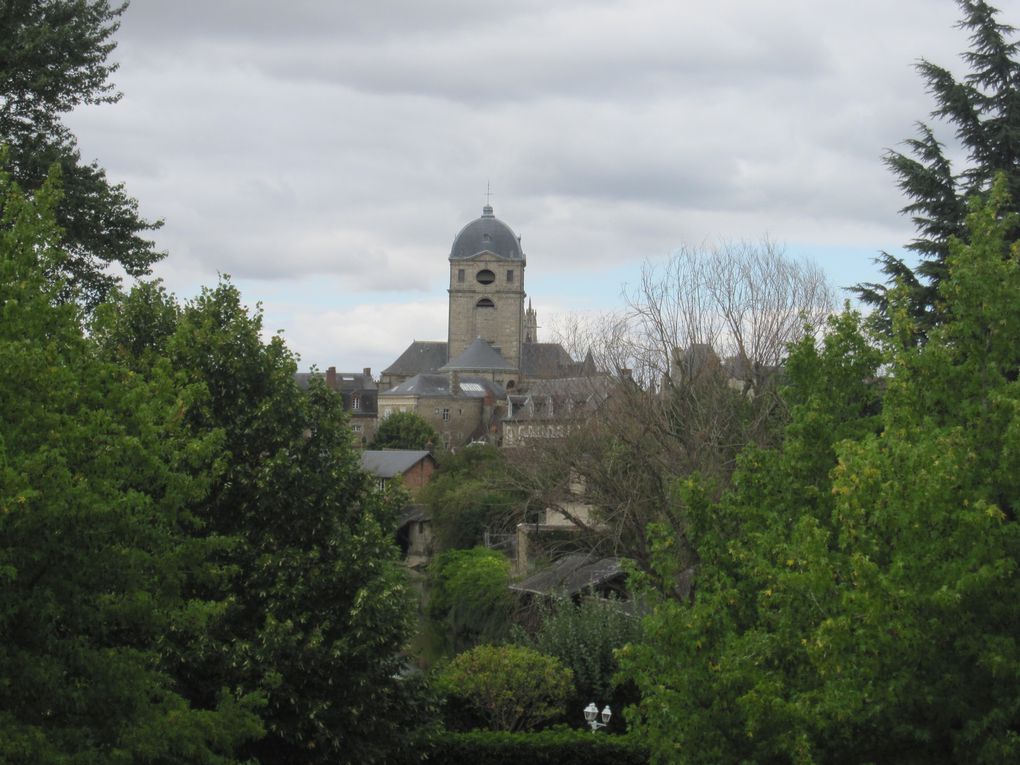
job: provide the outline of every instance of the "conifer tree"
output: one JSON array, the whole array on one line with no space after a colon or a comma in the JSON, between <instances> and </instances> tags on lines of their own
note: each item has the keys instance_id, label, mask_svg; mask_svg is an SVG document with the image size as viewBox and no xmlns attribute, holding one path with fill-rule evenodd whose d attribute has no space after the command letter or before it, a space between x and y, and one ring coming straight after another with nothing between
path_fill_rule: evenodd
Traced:
<instances>
[{"instance_id":1,"label":"conifer tree","mask_svg":"<svg viewBox=\"0 0 1020 765\"><path fill-rule=\"evenodd\" d=\"M934 127L920 121L917 136L906 141L907 152L889 151L884 159L910 203L901 210L912 217L918 235L906 247L920 258L918 266L912 269L903 260L884 252L878 259L889 282L860 284L855 290L867 302L879 308L879 319L888 330L891 322L890 291L897 282L908 292L906 306L915 321L919 338L944 319L938 289L945 276L951 238L966 238L967 197L987 193L995 175L1003 172L1007 189L1005 210L1020 211L1020 49L1014 28L998 21L998 11L983 0L958 0L964 15L958 27L970 33L970 49L961 55L969 70L960 80L945 68L923 59L916 67L937 105L930 116L951 126L967 157L963 168L954 167ZM1009 232L1014 239L1020 228Z\"/></svg>"}]
</instances>

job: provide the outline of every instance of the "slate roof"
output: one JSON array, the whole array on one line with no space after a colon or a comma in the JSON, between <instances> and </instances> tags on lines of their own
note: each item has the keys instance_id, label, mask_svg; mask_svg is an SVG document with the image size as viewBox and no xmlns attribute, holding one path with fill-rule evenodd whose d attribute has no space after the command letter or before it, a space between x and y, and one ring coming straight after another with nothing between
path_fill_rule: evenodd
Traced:
<instances>
[{"instance_id":1,"label":"slate roof","mask_svg":"<svg viewBox=\"0 0 1020 765\"><path fill-rule=\"evenodd\" d=\"M440 371L472 370L514 370L514 366L508 361L486 341L479 336L461 353L457 357L441 368Z\"/></svg>"},{"instance_id":2,"label":"slate roof","mask_svg":"<svg viewBox=\"0 0 1020 765\"><path fill-rule=\"evenodd\" d=\"M521 371L527 377L535 379L547 379L567 377L577 375L579 366L559 343L524 343L522 347L521 360Z\"/></svg>"},{"instance_id":3,"label":"slate roof","mask_svg":"<svg viewBox=\"0 0 1020 765\"><path fill-rule=\"evenodd\" d=\"M490 252L504 260L519 261L526 260L519 238L508 225L494 216L492 206L486 205L483 209L482 216L464 226L454 239L449 257L450 261L470 259L483 252Z\"/></svg>"},{"instance_id":4,"label":"slate roof","mask_svg":"<svg viewBox=\"0 0 1020 765\"><path fill-rule=\"evenodd\" d=\"M575 553L560 559L548 568L538 572L515 584L510 585L510 589L520 592L532 593L540 595L554 595L571 596L579 594L588 589L625 577L619 558L604 558L597 560L592 560L591 556L583 553Z\"/></svg>"},{"instance_id":5,"label":"slate roof","mask_svg":"<svg viewBox=\"0 0 1020 765\"><path fill-rule=\"evenodd\" d=\"M451 395L450 386L450 377L445 374L418 374L382 394L382 396L395 395L415 395L427 397L447 397ZM482 398L488 393L498 400L502 400L506 394L504 387L484 378L465 376L459 379L461 390L459 395L469 398Z\"/></svg>"},{"instance_id":6,"label":"slate roof","mask_svg":"<svg viewBox=\"0 0 1020 765\"><path fill-rule=\"evenodd\" d=\"M507 419L514 421L536 419L566 419L575 418L585 412L592 412L599 408L609 396L615 382L604 375L594 376L532 381L528 383L527 390L510 397L511 411Z\"/></svg>"},{"instance_id":7,"label":"slate roof","mask_svg":"<svg viewBox=\"0 0 1020 765\"><path fill-rule=\"evenodd\" d=\"M377 385L371 375L367 375L362 372L335 372L336 390L343 391L371 391L377 389ZM314 372L297 372L293 376L300 389L307 390L311 378L320 378L327 379L327 373L323 371Z\"/></svg>"},{"instance_id":8,"label":"slate roof","mask_svg":"<svg viewBox=\"0 0 1020 765\"><path fill-rule=\"evenodd\" d=\"M391 478L397 475L401 475L425 458L433 459L429 451L423 450L363 450L360 454L362 468L373 475L382 478Z\"/></svg>"},{"instance_id":9,"label":"slate roof","mask_svg":"<svg viewBox=\"0 0 1020 765\"><path fill-rule=\"evenodd\" d=\"M386 369L382 371L382 375L412 375L427 372L433 372L445 364L447 360L447 343L443 341L413 341L409 347Z\"/></svg>"}]
</instances>

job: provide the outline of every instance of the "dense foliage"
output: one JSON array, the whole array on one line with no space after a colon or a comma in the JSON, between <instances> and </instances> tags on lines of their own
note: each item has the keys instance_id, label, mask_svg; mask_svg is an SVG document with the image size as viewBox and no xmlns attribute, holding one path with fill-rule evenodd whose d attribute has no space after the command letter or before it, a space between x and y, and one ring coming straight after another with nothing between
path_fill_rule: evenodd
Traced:
<instances>
[{"instance_id":1,"label":"dense foliage","mask_svg":"<svg viewBox=\"0 0 1020 765\"><path fill-rule=\"evenodd\" d=\"M596 598L586 598L577 603L570 599L563 599L553 604L536 606L538 625L532 634L519 629L514 631L515 642L531 647L543 654L555 657L572 671L574 688L569 703L570 708L581 709L594 700L600 709L608 703L617 714L622 711L623 705L637 701L633 687L629 684L621 688L615 676L619 668L615 652L631 642L638 640L641 634L639 617L627 611L627 605L619 601ZM622 715L618 714L610 721L614 728L623 728Z\"/></svg>"},{"instance_id":2,"label":"dense foliage","mask_svg":"<svg viewBox=\"0 0 1020 765\"><path fill-rule=\"evenodd\" d=\"M406 639L408 606L405 577L397 562L393 535L396 508L375 491L352 446L341 399L316 380L305 393L294 384L295 360L279 338L261 341L261 315L245 308L236 289L226 281L183 306L152 285L144 285L103 312L107 329L98 335L108 353L144 377L148 368L164 364L175 371L179 385L193 392L194 402L179 415L195 436L218 434L223 443L215 458L222 469L207 495L189 507L201 523L194 536L224 541L212 572L189 583L194 591L227 603L223 616L194 630L168 635L169 663L184 692L199 708L210 704L221 686L257 692L267 700L261 715L267 735L250 750L262 762L375 762L397 738L402 690L397 680L398 654Z\"/></svg>"},{"instance_id":3,"label":"dense foliage","mask_svg":"<svg viewBox=\"0 0 1020 765\"><path fill-rule=\"evenodd\" d=\"M548 729L530 733L518 733L475 731L463 733L445 732L424 745L422 752L430 761L451 765L556 765L647 765L649 758L648 748L640 740L629 736L593 735L588 731Z\"/></svg>"},{"instance_id":4,"label":"dense foliage","mask_svg":"<svg viewBox=\"0 0 1020 765\"><path fill-rule=\"evenodd\" d=\"M420 495L421 500L427 507L432 524L435 541L440 549L469 548L482 543L486 529L496 528L504 532L511 527L515 509L521 502L520 493L509 486L508 472L503 453L494 447L486 445L472 445L453 454L443 455L439 468Z\"/></svg>"},{"instance_id":5,"label":"dense foliage","mask_svg":"<svg viewBox=\"0 0 1020 765\"><path fill-rule=\"evenodd\" d=\"M879 308L887 330L895 312L889 302L893 285L900 284L903 291L898 299L915 321L915 335L921 336L945 317L939 286L947 273L952 238L966 240L967 197L987 193L995 176L1002 172L1007 186L1007 198L1001 202L1003 209L1020 212L1020 43L1012 38L1017 30L996 20L998 11L983 0L957 0L964 14L959 26L970 33L971 47L962 56L970 71L959 81L946 68L922 59L916 67L937 104L932 116L951 125L967 157L964 168L953 168L950 153L929 124L919 123L918 136L907 141L908 152L890 151L884 158L910 202L901 212L911 215L918 236L906 247L920 258L916 269L888 253L879 259L890 285L860 284L856 290L866 300ZM1020 237L1020 226L1007 231L1008 242Z\"/></svg>"},{"instance_id":6,"label":"dense foliage","mask_svg":"<svg viewBox=\"0 0 1020 765\"><path fill-rule=\"evenodd\" d=\"M802 342L790 360L792 421L781 449L745 453L732 490L718 503L709 502L694 479L677 488L701 561L694 603L663 600L646 622L646 643L625 650L622 663L641 691L640 721L659 762L827 762L1002 763L1020 758L1020 581L1016 567L1020 556L1020 386L1016 372L1016 339L1020 334L1020 245L1006 241L1017 221L1003 212L1006 184L1000 180L986 204L976 204L968 218L968 242L953 241L940 294L946 318L921 347L899 341L880 354L871 348L852 314L837 319L821 351ZM658 566L668 573L676 540L666 534L658 539ZM894 330L907 339L916 330L905 305L894 310ZM880 413L874 404L880 384L885 387Z\"/></svg>"},{"instance_id":7,"label":"dense foliage","mask_svg":"<svg viewBox=\"0 0 1020 765\"><path fill-rule=\"evenodd\" d=\"M59 297L74 299L89 307L95 307L119 281L106 267L117 262L132 277L148 273L150 266L163 256L146 237L161 224L144 220L139 214L137 202L126 194L122 184L112 184L98 163L82 161L75 138L61 121L63 115L80 105L115 102L120 97L109 80L117 66L106 61L115 46L112 39L127 4L111 7L108 0L6 0L0 7L0 144L9 147L8 168L17 182L28 191L40 188L54 163L61 169L64 193L54 212L60 228L58 236L64 256L52 265L65 279Z\"/></svg>"},{"instance_id":8,"label":"dense foliage","mask_svg":"<svg viewBox=\"0 0 1020 765\"><path fill-rule=\"evenodd\" d=\"M508 586L510 582L510 563L501 553L485 548L475 548L467 550L453 550L437 555L431 563L429 572L431 588L427 611L431 626L439 639L441 650L448 653L460 652L481 642L492 642L502 638L509 626L513 602Z\"/></svg>"},{"instance_id":9,"label":"dense foliage","mask_svg":"<svg viewBox=\"0 0 1020 765\"><path fill-rule=\"evenodd\" d=\"M82 330L78 308L56 300L61 285L48 278L63 257L52 213L58 196L52 184L44 185L34 199L25 196L0 172L3 217L0 227L0 493L0 762L134 763L228 763L238 745L262 733L256 711L263 697L220 684L211 688L208 703L194 708L165 669L162 660L165 636L218 618L225 604L187 590L183 582L197 575L217 543L192 537L200 522L189 509L207 494L216 472L216 454L223 445L220 432L192 433L179 416L192 402L191 392L175 385L166 367L154 368L144 380L127 368L100 357Z\"/></svg>"},{"instance_id":10,"label":"dense foliage","mask_svg":"<svg viewBox=\"0 0 1020 765\"><path fill-rule=\"evenodd\" d=\"M562 715L572 686L572 672L556 659L525 647L510 645L480 645L456 656L438 677L438 687L448 695L457 699L475 712L492 730L507 731L527 730L544 721Z\"/></svg>"},{"instance_id":11,"label":"dense foliage","mask_svg":"<svg viewBox=\"0 0 1020 765\"><path fill-rule=\"evenodd\" d=\"M440 442L438 435L432 426L423 418L414 412L395 412L382 420L370 445L371 449L403 449L414 450L431 449L438 446Z\"/></svg>"},{"instance_id":12,"label":"dense foliage","mask_svg":"<svg viewBox=\"0 0 1020 765\"><path fill-rule=\"evenodd\" d=\"M407 636L406 585L392 539L395 510L360 469L339 397L318 384L305 394L294 385L294 359L278 338L262 342L260 315L248 311L228 282L181 307L157 285L141 285L129 296L101 305L86 336L77 304L60 301L54 266L63 256L52 214L56 196L50 185L28 199L2 174L3 218L0 228L0 472L0 629L0 762L171 762L226 763L254 755L262 762L384 762L402 741L410 699L398 674L398 656Z\"/></svg>"}]
</instances>

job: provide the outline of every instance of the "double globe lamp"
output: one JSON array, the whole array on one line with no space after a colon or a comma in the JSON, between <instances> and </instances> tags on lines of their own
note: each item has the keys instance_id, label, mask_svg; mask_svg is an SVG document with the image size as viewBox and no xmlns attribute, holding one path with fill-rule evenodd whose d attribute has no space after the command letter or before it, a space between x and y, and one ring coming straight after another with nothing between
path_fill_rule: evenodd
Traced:
<instances>
[{"instance_id":1,"label":"double globe lamp","mask_svg":"<svg viewBox=\"0 0 1020 765\"><path fill-rule=\"evenodd\" d=\"M601 722L597 719L599 712L594 702L590 702L588 706L584 708L584 715L587 722L591 727L593 733L599 728L607 726L612 715L610 707L607 704L601 712Z\"/></svg>"}]
</instances>

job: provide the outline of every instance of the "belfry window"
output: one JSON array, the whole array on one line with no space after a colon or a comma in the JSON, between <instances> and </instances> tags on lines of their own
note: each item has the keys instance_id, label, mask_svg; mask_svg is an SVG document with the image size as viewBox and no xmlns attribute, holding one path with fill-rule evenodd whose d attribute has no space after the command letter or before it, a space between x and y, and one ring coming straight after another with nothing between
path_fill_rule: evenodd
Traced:
<instances>
[{"instance_id":1,"label":"belfry window","mask_svg":"<svg viewBox=\"0 0 1020 765\"><path fill-rule=\"evenodd\" d=\"M477 273L476 278L479 283L486 285L493 283L496 279L494 272L488 269L483 269Z\"/></svg>"},{"instance_id":2,"label":"belfry window","mask_svg":"<svg viewBox=\"0 0 1020 765\"><path fill-rule=\"evenodd\" d=\"M489 298L481 298L476 304L476 308L487 308L494 309L495 307L494 302Z\"/></svg>"}]
</instances>

